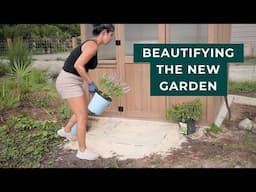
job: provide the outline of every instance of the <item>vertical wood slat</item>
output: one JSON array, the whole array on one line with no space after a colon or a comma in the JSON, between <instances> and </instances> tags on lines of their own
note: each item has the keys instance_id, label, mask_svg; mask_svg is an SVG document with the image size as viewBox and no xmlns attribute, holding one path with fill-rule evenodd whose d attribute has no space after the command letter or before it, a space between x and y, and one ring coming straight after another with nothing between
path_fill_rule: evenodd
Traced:
<instances>
[{"instance_id":1,"label":"vertical wood slat","mask_svg":"<svg viewBox=\"0 0 256 192\"><path fill-rule=\"evenodd\" d=\"M208 33L208 39L209 43L230 43L231 37L231 24L209 24ZM207 122L210 123L214 121L219 111L221 106L224 101L224 97L222 96L207 96ZM228 75L227 73L227 77L228 79Z\"/></svg>"},{"instance_id":2,"label":"vertical wood slat","mask_svg":"<svg viewBox=\"0 0 256 192\"><path fill-rule=\"evenodd\" d=\"M85 41L87 36L86 29L86 24L80 24L80 34L81 42L84 42Z\"/></svg>"}]
</instances>

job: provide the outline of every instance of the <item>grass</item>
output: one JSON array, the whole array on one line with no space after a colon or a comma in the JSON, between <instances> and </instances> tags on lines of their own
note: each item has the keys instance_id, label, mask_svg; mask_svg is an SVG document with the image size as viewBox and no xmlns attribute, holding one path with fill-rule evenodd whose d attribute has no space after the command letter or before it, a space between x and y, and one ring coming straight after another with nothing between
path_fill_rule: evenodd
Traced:
<instances>
[{"instance_id":1,"label":"grass","mask_svg":"<svg viewBox=\"0 0 256 192\"><path fill-rule=\"evenodd\" d=\"M247 55L249 56L245 56L244 60L246 61L251 60L256 60L256 56L252 55Z\"/></svg>"},{"instance_id":2,"label":"grass","mask_svg":"<svg viewBox=\"0 0 256 192\"><path fill-rule=\"evenodd\" d=\"M117 160L113 159L108 163L108 166L106 167L113 168L119 168L119 166Z\"/></svg>"},{"instance_id":3,"label":"grass","mask_svg":"<svg viewBox=\"0 0 256 192\"><path fill-rule=\"evenodd\" d=\"M208 133L210 132L216 134L222 131L222 129L213 123L214 124L211 124L210 128L206 129Z\"/></svg>"},{"instance_id":4,"label":"grass","mask_svg":"<svg viewBox=\"0 0 256 192\"><path fill-rule=\"evenodd\" d=\"M209 155L207 160L212 161L218 161L223 160L223 157L219 154L211 154Z\"/></svg>"},{"instance_id":5,"label":"grass","mask_svg":"<svg viewBox=\"0 0 256 192\"><path fill-rule=\"evenodd\" d=\"M243 81L241 82L229 81L229 91L228 89L229 94L239 93L246 92L256 92L256 81Z\"/></svg>"},{"instance_id":6,"label":"grass","mask_svg":"<svg viewBox=\"0 0 256 192\"><path fill-rule=\"evenodd\" d=\"M56 61L65 61L65 58L58 57L57 56Z\"/></svg>"}]
</instances>

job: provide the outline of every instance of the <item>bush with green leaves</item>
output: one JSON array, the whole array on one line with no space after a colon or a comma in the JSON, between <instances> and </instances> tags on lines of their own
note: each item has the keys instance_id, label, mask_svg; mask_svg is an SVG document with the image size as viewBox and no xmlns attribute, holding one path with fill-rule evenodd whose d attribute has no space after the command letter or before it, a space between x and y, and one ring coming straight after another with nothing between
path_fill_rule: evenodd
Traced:
<instances>
[{"instance_id":1,"label":"bush with green leaves","mask_svg":"<svg viewBox=\"0 0 256 192\"><path fill-rule=\"evenodd\" d=\"M25 71L21 70L17 70L15 74L13 73L9 76L5 76L0 82L0 112L2 112L10 108L14 108L16 107L22 102L29 99L30 103L34 101L35 100L31 98L34 93L37 93L41 91L46 91L47 95L43 98L35 98L38 99L34 102L37 104L40 102L44 102L44 104L46 104L56 96L56 92L55 88L56 87L51 84L47 83L47 72L36 69L32 68L34 69L25 70Z\"/></svg>"},{"instance_id":2,"label":"bush with green leaves","mask_svg":"<svg viewBox=\"0 0 256 192\"><path fill-rule=\"evenodd\" d=\"M175 119L182 122L185 122L190 119L197 121L199 120L202 112L202 103L200 99L195 99L193 100L179 104L177 104L173 105L168 108L167 107L166 115L167 119Z\"/></svg>"}]
</instances>

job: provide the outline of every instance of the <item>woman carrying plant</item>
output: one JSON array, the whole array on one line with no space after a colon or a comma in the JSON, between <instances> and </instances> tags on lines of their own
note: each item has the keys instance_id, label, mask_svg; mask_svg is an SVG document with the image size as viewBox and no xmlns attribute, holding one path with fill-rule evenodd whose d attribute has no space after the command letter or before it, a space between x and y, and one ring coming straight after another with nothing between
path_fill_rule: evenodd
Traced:
<instances>
[{"instance_id":1,"label":"woman carrying plant","mask_svg":"<svg viewBox=\"0 0 256 192\"><path fill-rule=\"evenodd\" d=\"M68 57L65 62L63 68L56 81L56 88L62 98L66 100L69 106L73 113L72 117L70 119L64 128L60 129L57 133L62 137L72 140L75 138L71 134L71 129L74 124L77 123L77 137L79 148L76 155L79 159L93 160L97 159L99 155L89 150L86 146L86 127L88 119L88 101L87 96L84 91L83 86L84 80L88 85L88 87L90 94L94 94L97 89L96 85L90 77L88 73L89 69L95 69L97 65L97 51L100 45L107 45L112 39L114 32L114 25L110 24L94 24L92 34L93 32L93 38L87 40L73 50Z\"/></svg>"}]
</instances>

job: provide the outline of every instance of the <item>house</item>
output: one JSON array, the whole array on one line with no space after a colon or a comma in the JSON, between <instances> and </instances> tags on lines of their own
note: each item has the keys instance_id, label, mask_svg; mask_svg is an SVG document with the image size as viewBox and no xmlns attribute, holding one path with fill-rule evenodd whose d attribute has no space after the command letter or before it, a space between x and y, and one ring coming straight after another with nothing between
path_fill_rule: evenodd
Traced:
<instances>
[{"instance_id":1,"label":"house","mask_svg":"<svg viewBox=\"0 0 256 192\"><path fill-rule=\"evenodd\" d=\"M121 80L125 82L130 86L131 90L127 95L121 98L115 98L112 103L104 113L104 115L108 116L156 120L166 120L166 108L173 104L191 100L195 98L200 98L203 104L203 112L201 117L200 124L210 125L214 121L224 100L223 96L150 96L150 69L148 64L134 64L133 59L133 44L136 43L230 43L231 25L229 24L115 24L115 38L110 45L100 47L98 54L99 60L99 64L96 70L92 70L90 74L96 83L97 79L105 73L117 73ZM92 25L81 24L81 39L83 41L91 36Z\"/></svg>"}]
</instances>

